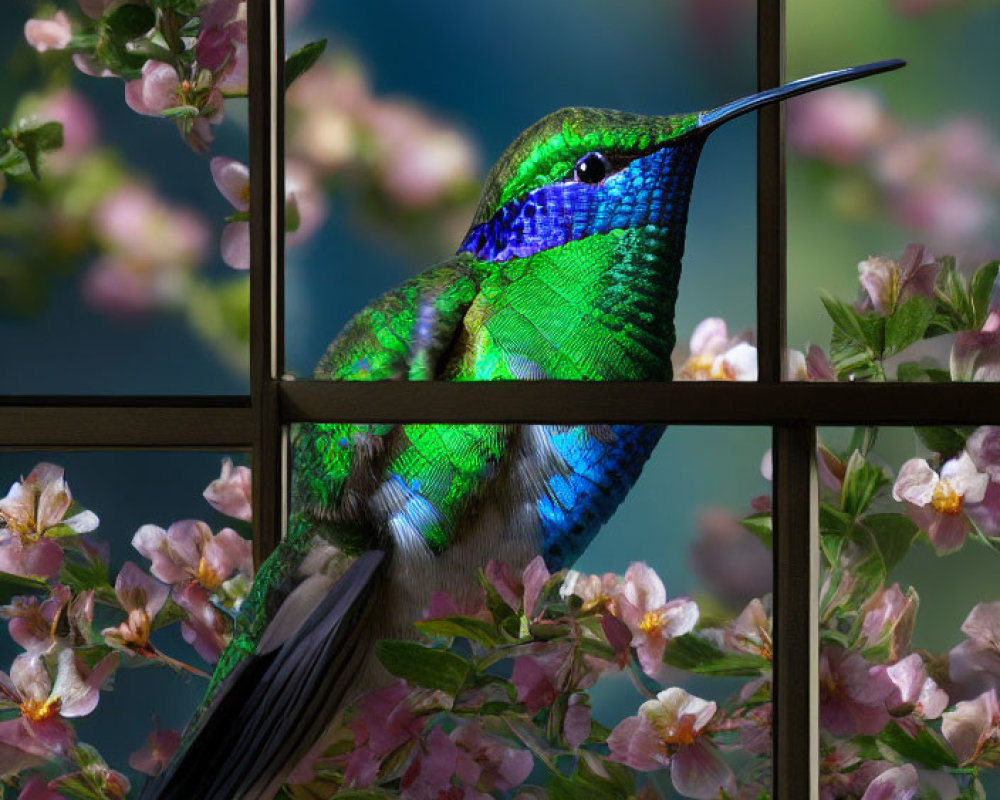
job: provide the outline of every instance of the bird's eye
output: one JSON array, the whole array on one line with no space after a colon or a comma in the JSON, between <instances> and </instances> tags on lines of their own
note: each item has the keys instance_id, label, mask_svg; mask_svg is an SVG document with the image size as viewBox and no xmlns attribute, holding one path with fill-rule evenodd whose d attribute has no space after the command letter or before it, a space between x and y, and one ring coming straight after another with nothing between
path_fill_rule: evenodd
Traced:
<instances>
[{"instance_id":1,"label":"bird's eye","mask_svg":"<svg viewBox=\"0 0 1000 800\"><path fill-rule=\"evenodd\" d=\"M594 151L586 154L577 161L574 170L574 177L577 182L592 184L598 183L610 172L610 166L606 157L599 152Z\"/></svg>"}]
</instances>

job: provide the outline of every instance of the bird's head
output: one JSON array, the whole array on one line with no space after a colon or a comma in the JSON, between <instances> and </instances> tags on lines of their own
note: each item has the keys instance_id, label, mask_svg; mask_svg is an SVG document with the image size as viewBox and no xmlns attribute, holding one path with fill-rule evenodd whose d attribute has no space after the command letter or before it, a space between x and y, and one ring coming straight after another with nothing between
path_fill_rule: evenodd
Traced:
<instances>
[{"instance_id":1,"label":"bird's head","mask_svg":"<svg viewBox=\"0 0 1000 800\"><path fill-rule=\"evenodd\" d=\"M485 261L499 262L535 254L594 234L648 226L682 228L697 158L708 133L728 121L760 107L821 88L902 67L905 62L892 60L816 75L730 102L710 111L664 116L648 116L590 108L568 108L553 112L527 129L512 143L490 171L471 229L459 249Z\"/></svg>"}]
</instances>

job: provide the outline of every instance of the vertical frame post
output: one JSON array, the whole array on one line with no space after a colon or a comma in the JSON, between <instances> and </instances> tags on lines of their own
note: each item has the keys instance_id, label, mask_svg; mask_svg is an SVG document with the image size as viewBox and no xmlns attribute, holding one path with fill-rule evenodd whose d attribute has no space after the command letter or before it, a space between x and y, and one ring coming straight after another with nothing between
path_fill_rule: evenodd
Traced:
<instances>
[{"instance_id":1,"label":"vertical frame post","mask_svg":"<svg viewBox=\"0 0 1000 800\"><path fill-rule=\"evenodd\" d=\"M251 216L250 324L251 404L254 416L253 493L254 555L258 565L280 542L284 523L286 471L277 382L283 370L283 244L284 218L283 131L283 8L280 0L257 0L248 4L248 17Z\"/></svg>"},{"instance_id":2,"label":"vertical frame post","mask_svg":"<svg viewBox=\"0 0 1000 800\"><path fill-rule=\"evenodd\" d=\"M814 457L816 444L815 428L805 425L776 427L773 441L774 473L773 553L774 557L773 621L773 800L804 800L818 797L819 784L818 713L818 606L816 594L818 578L818 493Z\"/></svg>"}]
</instances>

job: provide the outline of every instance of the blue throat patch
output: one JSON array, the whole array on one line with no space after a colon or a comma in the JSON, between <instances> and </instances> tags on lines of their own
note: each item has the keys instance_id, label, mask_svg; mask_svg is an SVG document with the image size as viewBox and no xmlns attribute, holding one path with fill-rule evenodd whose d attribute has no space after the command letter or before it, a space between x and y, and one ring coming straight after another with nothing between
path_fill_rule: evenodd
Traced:
<instances>
[{"instance_id":1,"label":"blue throat patch","mask_svg":"<svg viewBox=\"0 0 1000 800\"><path fill-rule=\"evenodd\" d=\"M572 180L546 185L502 206L491 219L472 228L457 252L469 252L482 261L501 262L514 258L523 258L591 235L645 226L669 227L672 221L685 216L692 181L704 138L699 136L666 146L647 156L636 158L623 169L592 185Z\"/></svg>"}]
</instances>

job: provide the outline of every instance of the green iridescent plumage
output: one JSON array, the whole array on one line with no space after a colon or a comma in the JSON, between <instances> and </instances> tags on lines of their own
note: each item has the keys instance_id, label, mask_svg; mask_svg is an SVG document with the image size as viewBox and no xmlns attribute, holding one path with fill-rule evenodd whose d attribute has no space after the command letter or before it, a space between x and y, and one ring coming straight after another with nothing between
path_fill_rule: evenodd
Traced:
<instances>
[{"instance_id":1,"label":"green iridescent plumage","mask_svg":"<svg viewBox=\"0 0 1000 800\"><path fill-rule=\"evenodd\" d=\"M185 736L183 753L143 793L144 800L268 800L329 722L360 689L386 679L370 652L376 639L413 636L413 621L429 601L431 590L447 590L459 602L471 596L477 571L493 558L517 568L541 552L553 568L572 560L622 500L664 430L656 426L430 425L404 422L394 425L324 424L298 426L292 437L294 474L289 535L261 568L236 625L234 640L221 658L202 711ZM670 380L674 314L690 191L701 146L709 132L732 117L791 95L898 66L882 64L818 76L698 114L652 117L590 109L565 109L548 116L519 136L492 169L469 234L454 257L381 297L353 318L322 358L315 376L323 380Z\"/></svg>"}]
</instances>

